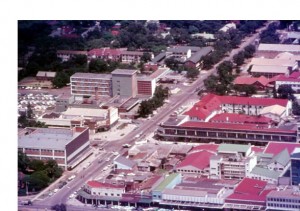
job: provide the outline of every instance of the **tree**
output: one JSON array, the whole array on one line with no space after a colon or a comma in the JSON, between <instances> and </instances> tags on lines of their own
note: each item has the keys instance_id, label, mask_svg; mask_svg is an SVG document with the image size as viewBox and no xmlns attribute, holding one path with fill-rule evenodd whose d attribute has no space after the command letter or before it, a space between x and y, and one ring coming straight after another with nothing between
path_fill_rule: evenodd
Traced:
<instances>
[{"instance_id":1,"label":"tree","mask_svg":"<svg viewBox=\"0 0 300 211\"><path fill-rule=\"evenodd\" d=\"M30 161L26 154L20 151L18 151L18 170L24 173L28 172L26 171L29 165Z\"/></svg>"},{"instance_id":2,"label":"tree","mask_svg":"<svg viewBox=\"0 0 300 211\"><path fill-rule=\"evenodd\" d=\"M70 83L70 77L66 72L62 71L63 72L57 72L56 76L55 77L52 81L53 86L57 88L61 88L65 86L66 86L66 84Z\"/></svg>"},{"instance_id":3,"label":"tree","mask_svg":"<svg viewBox=\"0 0 300 211\"><path fill-rule=\"evenodd\" d=\"M300 106L296 100L294 100L292 104L292 113L295 115L300 115Z\"/></svg>"},{"instance_id":4,"label":"tree","mask_svg":"<svg viewBox=\"0 0 300 211\"><path fill-rule=\"evenodd\" d=\"M233 56L233 60L234 62L237 66L241 66L244 62L245 58L244 53L244 51L241 51L239 52Z\"/></svg>"},{"instance_id":5,"label":"tree","mask_svg":"<svg viewBox=\"0 0 300 211\"><path fill-rule=\"evenodd\" d=\"M180 62L173 57L172 57L165 59L165 62L166 66L173 70L178 70Z\"/></svg>"},{"instance_id":6,"label":"tree","mask_svg":"<svg viewBox=\"0 0 300 211\"><path fill-rule=\"evenodd\" d=\"M277 90L278 95L277 97L279 98L293 100L295 98L293 94L295 93L295 92L290 85L283 84L285 85L280 85Z\"/></svg>"},{"instance_id":7,"label":"tree","mask_svg":"<svg viewBox=\"0 0 300 211\"><path fill-rule=\"evenodd\" d=\"M260 35L260 42L263 43L267 43L276 44L280 42L279 36L276 32L276 31L278 28L277 24L275 23L273 23L269 25L267 29L263 31Z\"/></svg>"},{"instance_id":8,"label":"tree","mask_svg":"<svg viewBox=\"0 0 300 211\"><path fill-rule=\"evenodd\" d=\"M66 205L64 204L57 204L53 206L52 205L51 209L57 211L67 211Z\"/></svg>"},{"instance_id":9,"label":"tree","mask_svg":"<svg viewBox=\"0 0 300 211\"><path fill-rule=\"evenodd\" d=\"M219 66L218 64L217 70L218 76L219 74L219 79L224 82L228 82L226 83L229 84L231 79L233 68L233 63L230 61L226 61L222 62Z\"/></svg>"},{"instance_id":10,"label":"tree","mask_svg":"<svg viewBox=\"0 0 300 211\"><path fill-rule=\"evenodd\" d=\"M257 89L255 86L251 85L234 85L233 88L236 92L245 93L246 96L250 96L254 94L256 94L257 90Z\"/></svg>"},{"instance_id":11,"label":"tree","mask_svg":"<svg viewBox=\"0 0 300 211\"><path fill-rule=\"evenodd\" d=\"M35 189L36 190L40 190L48 186L49 182L50 182L50 178L47 176L47 172L43 170L44 171L36 171L29 176L28 182L30 183L30 187Z\"/></svg>"},{"instance_id":12,"label":"tree","mask_svg":"<svg viewBox=\"0 0 300 211\"><path fill-rule=\"evenodd\" d=\"M151 60L151 54L147 52L143 53L143 54L141 58L141 62L142 61L145 63Z\"/></svg>"},{"instance_id":13,"label":"tree","mask_svg":"<svg viewBox=\"0 0 300 211\"><path fill-rule=\"evenodd\" d=\"M106 61L99 59L92 59L89 64L89 68L90 72L94 72L101 73L108 71L108 66Z\"/></svg>"},{"instance_id":14,"label":"tree","mask_svg":"<svg viewBox=\"0 0 300 211\"><path fill-rule=\"evenodd\" d=\"M199 70L198 70L195 68L191 68L187 70L187 74L186 77L190 79L195 79L199 74L200 73Z\"/></svg>"},{"instance_id":15,"label":"tree","mask_svg":"<svg viewBox=\"0 0 300 211\"><path fill-rule=\"evenodd\" d=\"M246 46L244 49L244 54L245 58L248 58L246 59L253 57L253 56L255 52L256 51L255 46L250 44L251 45Z\"/></svg>"},{"instance_id":16,"label":"tree","mask_svg":"<svg viewBox=\"0 0 300 211\"><path fill-rule=\"evenodd\" d=\"M214 92L216 91L216 87L218 83L218 77L214 75L210 75L207 79L204 80L204 84L208 92Z\"/></svg>"}]
</instances>

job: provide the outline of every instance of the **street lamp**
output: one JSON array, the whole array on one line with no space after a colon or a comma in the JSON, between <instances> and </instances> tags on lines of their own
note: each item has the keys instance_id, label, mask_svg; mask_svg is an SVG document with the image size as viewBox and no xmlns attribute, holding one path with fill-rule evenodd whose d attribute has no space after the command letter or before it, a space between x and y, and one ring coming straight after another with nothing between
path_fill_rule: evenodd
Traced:
<instances>
[{"instance_id":1,"label":"street lamp","mask_svg":"<svg viewBox=\"0 0 300 211\"><path fill-rule=\"evenodd\" d=\"M25 182L26 188L26 194L28 197L28 186L29 182L27 181Z\"/></svg>"}]
</instances>

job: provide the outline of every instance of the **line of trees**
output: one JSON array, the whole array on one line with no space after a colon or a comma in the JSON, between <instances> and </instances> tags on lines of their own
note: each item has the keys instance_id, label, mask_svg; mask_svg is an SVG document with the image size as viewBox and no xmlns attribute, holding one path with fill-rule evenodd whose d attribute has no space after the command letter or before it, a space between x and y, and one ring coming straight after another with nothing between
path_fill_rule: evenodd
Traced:
<instances>
[{"instance_id":1,"label":"line of trees","mask_svg":"<svg viewBox=\"0 0 300 211\"><path fill-rule=\"evenodd\" d=\"M243 64L245 59L248 58L246 59L253 57L253 56L255 52L255 46L251 45L248 45L241 51L236 54L233 58L233 62L231 61L225 61L218 65L217 67L217 71L218 75L217 76L213 75L209 76L205 81L204 79L204 84L207 90L207 91L218 94L219 95L223 95L228 94L232 89L236 92L243 92L248 96L252 94L255 94L257 90L254 86L250 85L244 86L236 86L232 85L232 83L236 76L236 75L233 74L234 67L236 70L236 74L239 74L240 70L239 66Z\"/></svg>"},{"instance_id":2,"label":"line of trees","mask_svg":"<svg viewBox=\"0 0 300 211\"><path fill-rule=\"evenodd\" d=\"M163 105L165 99L167 99L169 95L169 91L168 87L164 88L160 85L161 86L156 87L154 95L151 99L142 101L138 110L138 117L146 117L151 114L152 114L154 110L155 110Z\"/></svg>"}]
</instances>

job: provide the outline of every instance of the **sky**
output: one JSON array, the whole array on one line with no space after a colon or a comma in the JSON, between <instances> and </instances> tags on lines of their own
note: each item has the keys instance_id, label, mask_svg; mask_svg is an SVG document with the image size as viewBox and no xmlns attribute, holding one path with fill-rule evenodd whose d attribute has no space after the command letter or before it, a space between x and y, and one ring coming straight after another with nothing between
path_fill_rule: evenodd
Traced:
<instances>
[{"instance_id":1,"label":"sky","mask_svg":"<svg viewBox=\"0 0 300 211\"><path fill-rule=\"evenodd\" d=\"M6 210L17 210L17 20L71 20L75 19L88 20L99 20L103 19L110 20L200 20L233 20L246 19L250 20L254 19L261 20L299 19L299 3L295 0L280 1L242 0L211 0L207 1L201 0L111 0L90 0L86 1L72 0L59 0L43 1L31 0L21 1L12 0L8 1L1 1L0 5L1 23L0 37L1 47L1 70L2 74L0 86L1 98L1 109L2 119L1 123L2 139L1 156L0 160L2 169L1 174L1 186L2 190L0 193L1 199L7 203L0 203L0 209L5 205Z\"/></svg>"}]
</instances>

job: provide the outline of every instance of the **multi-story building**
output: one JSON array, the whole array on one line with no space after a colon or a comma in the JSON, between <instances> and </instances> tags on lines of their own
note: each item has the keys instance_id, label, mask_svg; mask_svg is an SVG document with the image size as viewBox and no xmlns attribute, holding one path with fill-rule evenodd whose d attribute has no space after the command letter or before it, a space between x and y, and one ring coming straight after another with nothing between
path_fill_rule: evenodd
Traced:
<instances>
[{"instance_id":1,"label":"multi-story building","mask_svg":"<svg viewBox=\"0 0 300 211\"><path fill-rule=\"evenodd\" d=\"M210 162L210 178L221 179L243 179L255 166L257 162L255 155L250 156L251 150L251 146L249 145L225 144L222 144L218 147L218 151L217 155L211 157Z\"/></svg>"},{"instance_id":2,"label":"multi-story building","mask_svg":"<svg viewBox=\"0 0 300 211\"><path fill-rule=\"evenodd\" d=\"M105 48L102 48L98 49L93 49L87 52L89 53L87 54L89 59L98 59L107 60L120 61L121 57L121 52L126 49L115 49Z\"/></svg>"},{"instance_id":3,"label":"multi-story building","mask_svg":"<svg viewBox=\"0 0 300 211\"><path fill-rule=\"evenodd\" d=\"M291 187L287 188L277 188L277 190L272 190L267 196L267 210L276 210L295 211L299 211L300 209L300 192L299 187Z\"/></svg>"},{"instance_id":4,"label":"multi-story building","mask_svg":"<svg viewBox=\"0 0 300 211\"><path fill-rule=\"evenodd\" d=\"M166 189L170 189L174 187L178 184L181 183L182 179L182 175L179 173L174 173L165 177L165 179L156 186L152 191L152 195L153 201L157 201L158 202L162 200L163 191Z\"/></svg>"},{"instance_id":5,"label":"multi-story building","mask_svg":"<svg viewBox=\"0 0 300 211\"><path fill-rule=\"evenodd\" d=\"M106 201L118 201L122 198L122 194L126 193L125 192L125 185L119 185L94 181L88 181L84 186L78 193L78 199L83 202L86 203L96 204L97 205L106 203Z\"/></svg>"},{"instance_id":6,"label":"multi-story building","mask_svg":"<svg viewBox=\"0 0 300 211\"><path fill-rule=\"evenodd\" d=\"M97 97L106 96L112 96L113 92L112 91L112 75L110 74L105 74L83 73L75 73L75 74L71 76L70 80L71 84L71 93L74 97L75 95L75 100L81 100L85 97L89 97L93 96L97 98Z\"/></svg>"},{"instance_id":7,"label":"multi-story building","mask_svg":"<svg viewBox=\"0 0 300 211\"><path fill-rule=\"evenodd\" d=\"M300 47L299 45L285 44L259 44L256 54L256 57L261 57L273 59L274 58L280 53L282 53L286 52L291 53L295 55L300 55Z\"/></svg>"},{"instance_id":8,"label":"multi-story building","mask_svg":"<svg viewBox=\"0 0 300 211\"><path fill-rule=\"evenodd\" d=\"M278 75L282 74L287 76L298 67L298 65L297 61L293 60L285 59L280 59L274 58L276 59L258 58L253 58L250 64L251 66L252 64L251 73L252 74L256 76L264 76L268 78L271 78L277 75Z\"/></svg>"},{"instance_id":9,"label":"multi-story building","mask_svg":"<svg viewBox=\"0 0 300 211\"><path fill-rule=\"evenodd\" d=\"M275 85L276 91L282 85L287 85L291 87L296 93L300 93L300 72L294 72L289 76L283 76L283 75L277 78L277 80L275 81Z\"/></svg>"},{"instance_id":10,"label":"multi-story building","mask_svg":"<svg viewBox=\"0 0 300 211\"><path fill-rule=\"evenodd\" d=\"M135 97L137 94L137 80L136 76L137 70L127 69L116 69L111 73L112 77L112 95L114 96L119 95L117 96L128 97Z\"/></svg>"},{"instance_id":11,"label":"multi-story building","mask_svg":"<svg viewBox=\"0 0 300 211\"><path fill-rule=\"evenodd\" d=\"M149 76L138 76L137 79L137 94L141 95L152 96L153 96L154 92L155 92L156 84L156 80L153 78Z\"/></svg>"},{"instance_id":12,"label":"multi-story building","mask_svg":"<svg viewBox=\"0 0 300 211\"><path fill-rule=\"evenodd\" d=\"M300 183L300 146L299 148L295 148L295 149L291 155L291 184L294 185L299 185Z\"/></svg>"},{"instance_id":13,"label":"multi-story building","mask_svg":"<svg viewBox=\"0 0 300 211\"><path fill-rule=\"evenodd\" d=\"M124 63L139 63L141 61L141 57L142 57L144 53L143 52L135 51L122 51L121 54L121 62Z\"/></svg>"},{"instance_id":14,"label":"multi-story building","mask_svg":"<svg viewBox=\"0 0 300 211\"><path fill-rule=\"evenodd\" d=\"M19 134L18 143L18 150L23 152L27 154L30 159L47 160L53 159L53 160L57 161L58 165L66 169L73 166L73 164L82 158L81 154L89 147L89 129L87 128L76 127L72 129L44 128L27 128Z\"/></svg>"}]
</instances>

